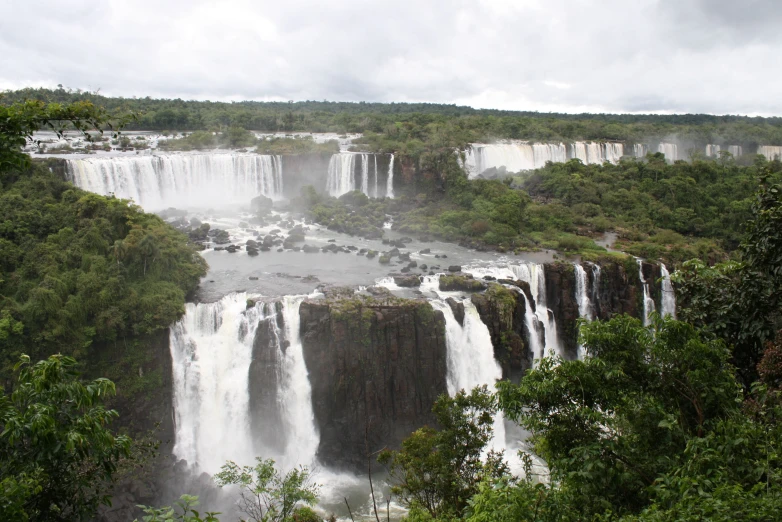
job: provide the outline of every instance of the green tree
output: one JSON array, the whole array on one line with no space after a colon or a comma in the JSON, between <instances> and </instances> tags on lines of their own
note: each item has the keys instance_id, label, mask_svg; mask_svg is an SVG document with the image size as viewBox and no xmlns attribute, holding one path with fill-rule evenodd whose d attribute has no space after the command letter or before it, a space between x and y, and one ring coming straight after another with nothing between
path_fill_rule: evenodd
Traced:
<instances>
[{"instance_id":1,"label":"green tree","mask_svg":"<svg viewBox=\"0 0 782 522\"><path fill-rule=\"evenodd\" d=\"M4 477L1 484L0 517L4 520L28 519L39 521L79 520L93 515L99 505L109 503L108 490L120 460L129 455L131 441L128 437L115 435L108 426L118 415L116 411L104 409L103 402L114 393L114 384L105 378L87 382L79 381L74 358L54 355L32 365L28 356L22 356L18 365L18 380L10 395L0 394L0 475Z\"/></svg>"},{"instance_id":2,"label":"green tree","mask_svg":"<svg viewBox=\"0 0 782 522\"><path fill-rule=\"evenodd\" d=\"M719 422L738 410L741 394L728 360L729 351L722 342L705 340L691 325L657 317L652 330L643 327L639 320L624 315L603 323L581 323L582 342L590 355L584 361L557 361L546 358L517 385L505 382L499 384L500 406L508 418L514 419L531 432L535 452L548 463L553 483L561 484L572 494L574 504L585 518L610 510L617 514L637 513L650 503L650 490L659 476L672 471L690 440L703 437Z\"/></svg>"},{"instance_id":3,"label":"green tree","mask_svg":"<svg viewBox=\"0 0 782 522\"><path fill-rule=\"evenodd\" d=\"M255 466L240 466L229 460L214 477L217 484L222 487L232 485L240 487L239 509L255 522L290 522L298 504L314 505L320 487L312 482L309 470L303 466L290 470L284 475L276 469L274 460L257 457Z\"/></svg>"},{"instance_id":4,"label":"green tree","mask_svg":"<svg viewBox=\"0 0 782 522\"><path fill-rule=\"evenodd\" d=\"M469 394L462 390L452 398L444 395L437 399L433 409L439 430L428 427L420 428L403 441L401 451L382 451L378 460L388 467L393 492L408 506L415 506L426 511L433 518L459 517L484 476L501 476L507 469L502 455L490 451L486 456L486 462L482 460L486 446L492 436L494 419L497 409L494 397L485 386L474 388Z\"/></svg>"},{"instance_id":5,"label":"green tree","mask_svg":"<svg viewBox=\"0 0 782 522\"><path fill-rule=\"evenodd\" d=\"M142 518L142 522L219 522L217 516L221 513L215 512L205 512L203 516L193 508L198 506L198 496L182 495L173 507L169 506L158 508L147 506L138 506L143 510L145 514Z\"/></svg>"}]
</instances>

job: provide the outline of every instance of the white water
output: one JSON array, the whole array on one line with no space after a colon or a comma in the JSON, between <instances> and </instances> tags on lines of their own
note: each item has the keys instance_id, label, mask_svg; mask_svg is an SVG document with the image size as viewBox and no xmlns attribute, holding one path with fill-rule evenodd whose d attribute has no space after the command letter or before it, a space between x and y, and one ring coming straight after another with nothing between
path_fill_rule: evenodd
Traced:
<instances>
[{"instance_id":1,"label":"white water","mask_svg":"<svg viewBox=\"0 0 782 522\"><path fill-rule=\"evenodd\" d=\"M712 144L707 144L705 147L705 156L710 157L717 157L721 151L721 147L720 145Z\"/></svg>"},{"instance_id":2,"label":"white water","mask_svg":"<svg viewBox=\"0 0 782 522\"><path fill-rule=\"evenodd\" d=\"M473 143L466 152L464 167L467 171L470 178L474 178L488 169L503 167L510 173L541 168L548 162L561 163L576 157L586 164L601 164L606 161L616 163L624 153L624 145L620 143L575 142L569 145L561 142L557 143L531 143L526 141L512 140L506 140L490 144Z\"/></svg>"},{"instance_id":3,"label":"white water","mask_svg":"<svg viewBox=\"0 0 782 522\"><path fill-rule=\"evenodd\" d=\"M579 310L579 316L589 321L595 320L594 308L588 287L588 281L586 272L581 264L574 264L575 274L575 295ZM585 354L583 346L579 343L578 348L578 359L583 360Z\"/></svg>"},{"instance_id":4,"label":"white water","mask_svg":"<svg viewBox=\"0 0 782 522\"><path fill-rule=\"evenodd\" d=\"M642 158L646 156L647 152L647 146L643 144L634 144L633 147L633 155L638 158Z\"/></svg>"},{"instance_id":5,"label":"white water","mask_svg":"<svg viewBox=\"0 0 782 522\"><path fill-rule=\"evenodd\" d=\"M670 278L670 274L665 265L661 263L662 283L661 316L669 315L674 319L676 318L676 306L675 293Z\"/></svg>"},{"instance_id":6,"label":"white water","mask_svg":"<svg viewBox=\"0 0 782 522\"><path fill-rule=\"evenodd\" d=\"M390 154L390 158L388 172L387 176L386 197L393 199L395 197L394 192L393 184L394 168L394 162L395 158L394 154Z\"/></svg>"},{"instance_id":7,"label":"white water","mask_svg":"<svg viewBox=\"0 0 782 522\"><path fill-rule=\"evenodd\" d=\"M369 169L368 154L361 154L361 164L362 180L361 191L366 195L370 196L369 189Z\"/></svg>"},{"instance_id":8,"label":"white water","mask_svg":"<svg viewBox=\"0 0 782 522\"><path fill-rule=\"evenodd\" d=\"M650 283L645 280L642 268L642 260L637 258L637 262L639 269L639 278L642 284L644 296L643 297L643 322L644 326L648 326L650 323L650 314L655 311L655 304L650 294Z\"/></svg>"},{"instance_id":9,"label":"white water","mask_svg":"<svg viewBox=\"0 0 782 522\"><path fill-rule=\"evenodd\" d=\"M445 317L446 327L447 361L448 370L447 384L449 395L453 396L462 389L468 393L477 386L486 385L490 391L494 391L495 382L502 378L502 371L494 356L494 351L489 330L482 321L475 307L469 299L462 301L464 308L464 326L460 325L456 319L450 306L442 300L434 299L430 301L434 309L441 311ZM506 450L504 419L500 411L494 418L493 437L489 445L492 450L501 451Z\"/></svg>"},{"instance_id":10,"label":"white water","mask_svg":"<svg viewBox=\"0 0 782 522\"><path fill-rule=\"evenodd\" d=\"M765 145L760 147L759 145L757 153L765 156L769 160L778 159L782 159L782 146L769 146Z\"/></svg>"},{"instance_id":11,"label":"white water","mask_svg":"<svg viewBox=\"0 0 782 522\"><path fill-rule=\"evenodd\" d=\"M280 199L283 195L282 161L280 156L249 154L169 154L161 155L103 157L66 160L69 180L82 189L103 195L113 194L119 198L132 199L146 210L160 210L168 207L189 208L207 208L249 203L250 199L259 195Z\"/></svg>"},{"instance_id":12,"label":"white water","mask_svg":"<svg viewBox=\"0 0 782 522\"><path fill-rule=\"evenodd\" d=\"M313 463L319 440L312 410L310 386L299 336L299 306L304 296L287 296L283 298L284 329L278 325L273 303L259 303L246 311L246 293L229 294L217 303L187 304L185 316L171 328L170 344L173 366L174 406L176 425L175 455L200 471L214 473L230 458L241 465L251 464L256 456L272 457L283 467ZM252 345L259 322L264 319L272 321L276 346L269 348L277 350L280 363L280 380L278 392L283 425L278 428L284 435L285 449L281 455L272 455L263 440L253 440L250 423L249 370L252 359Z\"/></svg>"},{"instance_id":13,"label":"white water","mask_svg":"<svg viewBox=\"0 0 782 522\"><path fill-rule=\"evenodd\" d=\"M668 162L675 162L678 158L678 148L676 144L670 143L659 143L657 151L663 153L665 157Z\"/></svg>"},{"instance_id":14,"label":"white water","mask_svg":"<svg viewBox=\"0 0 782 522\"><path fill-rule=\"evenodd\" d=\"M332 197L338 197L351 191L356 190L354 170L355 170L355 161L358 154L347 152L341 152L331 156L328 168L327 191Z\"/></svg>"},{"instance_id":15,"label":"white water","mask_svg":"<svg viewBox=\"0 0 782 522\"><path fill-rule=\"evenodd\" d=\"M377 198L379 197L378 186L378 173L377 154L373 155L374 159L374 188L372 197Z\"/></svg>"}]
</instances>

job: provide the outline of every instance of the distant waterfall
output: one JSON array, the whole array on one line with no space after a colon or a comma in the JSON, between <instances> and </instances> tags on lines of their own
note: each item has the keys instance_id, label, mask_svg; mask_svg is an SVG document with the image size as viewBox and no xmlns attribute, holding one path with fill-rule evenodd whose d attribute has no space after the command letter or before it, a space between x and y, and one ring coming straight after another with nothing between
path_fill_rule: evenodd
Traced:
<instances>
[{"instance_id":1,"label":"distant waterfall","mask_svg":"<svg viewBox=\"0 0 782 522\"><path fill-rule=\"evenodd\" d=\"M390 159L387 177L386 197L393 199L395 197L394 192L393 182L394 170L394 163L395 157L393 153L390 155Z\"/></svg>"},{"instance_id":2,"label":"distant waterfall","mask_svg":"<svg viewBox=\"0 0 782 522\"><path fill-rule=\"evenodd\" d=\"M378 188L378 173L377 154L373 155L374 159L374 186L373 193L372 197L377 198L379 197Z\"/></svg>"},{"instance_id":3,"label":"distant waterfall","mask_svg":"<svg viewBox=\"0 0 782 522\"><path fill-rule=\"evenodd\" d=\"M676 317L676 304L675 293L670 279L670 275L665 265L661 263L662 285L661 315L666 316L666 315L671 316L674 320Z\"/></svg>"},{"instance_id":4,"label":"distant waterfall","mask_svg":"<svg viewBox=\"0 0 782 522\"><path fill-rule=\"evenodd\" d=\"M782 146L769 146L766 145L758 147L757 154L763 155L769 160L778 159L782 159Z\"/></svg>"},{"instance_id":5,"label":"distant waterfall","mask_svg":"<svg viewBox=\"0 0 782 522\"><path fill-rule=\"evenodd\" d=\"M103 157L66 160L68 179L81 189L104 195L113 194L120 198L131 199L147 210L159 210L169 207L189 208L198 207L204 208L248 203L255 196L262 195L275 199L283 198L283 184L282 161L280 156L249 154L169 154L159 155Z\"/></svg>"},{"instance_id":6,"label":"distant waterfall","mask_svg":"<svg viewBox=\"0 0 782 522\"><path fill-rule=\"evenodd\" d=\"M170 346L173 368L174 406L176 428L174 454L200 471L214 473L229 459L241 464L251 464L256 456L272 456L283 466L313 462L319 441L312 411L310 386L299 336L299 307L303 296L287 296L279 303L259 303L247 309L247 294L230 294L214 304L186 304L186 315L170 329ZM254 350L268 354L265 360L273 366L269 383L253 383L259 386L267 384L277 389L263 391L277 398L276 406L279 410L279 423L269 426L266 431L275 431L282 442L282 451L275 451L276 442L253 436L252 424L266 419L251 419L252 401L249 376ZM264 336L257 335L261 324L271 332ZM265 339L269 345L258 346L258 339ZM285 324L279 325L278 314Z\"/></svg>"},{"instance_id":7,"label":"distant waterfall","mask_svg":"<svg viewBox=\"0 0 782 522\"><path fill-rule=\"evenodd\" d=\"M679 159L678 156L678 148L676 144L670 143L659 143L658 146L657 151L663 153L665 157L668 162L673 162Z\"/></svg>"},{"instance_id":8,"label":"distant waterfall","mask_svg":"<svg viewBox=\"0 0 782 522\"><path fill-rule=\"evenodd\" d=\"M721 150L721 146L716 144L707 144L705 147L705 156L710 157L718 157Z\"/></svg>"},{"instance_id":9,"label":"distant waterfall","mask_svg":"<svg viewBox=\"0 0 782 522\"><path fill-rule=\"evenodd\" d=\"M586 164L601 164L606 161L617 163L624 153L624 147L622 143L575 142L569 145L561 142L557 143L533 143L525 141L509 140L491 144L472 144L466 152L464 167L472 179L488 169L504 167L506 171L510 173L541 168L548 162L560 163L565 162L572 158L577 158Z\"/></svg>"},{"instance_id":10,"label":"distant waterfall","mask_svg":"<svg viewBox=\"0 0 782 522\"><path fill-rule=\"evenodd\" d=\"M552 355L563 356L563 350L558 335L556 321L553 312L547 307L546 300L546 290L544 266L536 263L527 263L519 265L511 265L515 278L529 283L531 292L536 304L536 314L539 322L545 326L545 355Z\"/></svg>"},{"instance_id":11,"label":"distant waterfall","mask_svg":"<svg viewBox=\"0 0 782 522\"><path fill-rule=\"evenodd\" d=\"M743 155L743 147L741 146L736 145L732 145L728 147L728 152L730 152L734 157L738 157L742 155Z\"/></svg>"},{"instance_id":12,"label":"distant waterfall","mask_svg":"<svg viewBox=\"0 0 782 522\"><path fill-rule=\"evenodd\" d=\"M646 155L648 150L646 145L644 144L634 144L633 147L633 155L637 158L644 158Z\"/></svg>"},{"instance_id":13,"label":"distant waterfall","mask_svg":"<svg viewBox=\"0 0 782 522\"><path fill-rule=\"evenodd\" d=\"M655 311L655 304L650 293L650 283L645 280L642 267L643 266L641 258L636 260L639 268L639 278L642 284L643 290L643 322L644 326L648 326L650 323L650 314Z\"/></svg>"},{"instance_id":14,"label":"distant waterfall","mask_svg":"<svg viewBox=\"0 0 782 522\"><path fill-rule=\"evenodd\" d=\"M328 167L327 192L334 197L338 197L349 192L356 190L355 175L355 161L358 154L346 152L337 153L332 155Z\"/></svg>"},{"instance_id":15,"label":"distant waterfall","mask_svg":"<svg viewBox=\"0 0 782 522\"><path fill-rule=\"evenodd\" d=\"M361 180L362 178L361 190L365 195L369 195L369 169L368 154L361 154Z\"/></svg>"}]
</instances>

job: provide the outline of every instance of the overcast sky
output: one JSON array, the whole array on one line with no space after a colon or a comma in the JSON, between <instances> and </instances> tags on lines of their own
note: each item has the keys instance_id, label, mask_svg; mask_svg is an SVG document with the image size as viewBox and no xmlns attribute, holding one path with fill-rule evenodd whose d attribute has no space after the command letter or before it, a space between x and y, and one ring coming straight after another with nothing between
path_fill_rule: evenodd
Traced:
<instances>
[{"instance_id":1,"label":"overcast sky","mask_svg":"<svg viewBox=\"0 0 782 522\"><path fill-rule=\"evenodd\" d=\"M429 101L502 109L577 112L691 112L782 115L782 0L393 0L276 0L121 0L5 0L0 3L0 89L55 85L94 90L110 95L226 100Z\"/></svg>"}]
</instances>

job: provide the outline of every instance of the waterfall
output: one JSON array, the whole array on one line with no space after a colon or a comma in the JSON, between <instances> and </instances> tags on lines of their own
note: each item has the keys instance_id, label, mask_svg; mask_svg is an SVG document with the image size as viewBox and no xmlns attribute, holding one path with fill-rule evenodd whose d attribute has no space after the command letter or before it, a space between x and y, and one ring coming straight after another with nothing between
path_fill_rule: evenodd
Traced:
<instances>
[{"instance_id":1,"label":"waterfall","mask_svg":"<svg viewBox=\"0 0 782 522\"><path fill-rule=\"evenodd\" d=\"M607 161L613 163L617 163L624 153L624 147L622 143L607 143L585 142L574 142L571 147L571 158L576 158L580 160L585 164L601 164Z\"/></svg>"},{"instance_id":2,"label":"waterfall","mask_svg":"<svg viewBox=\"0 0 782 522\"><path fill-rule=\"evenodd\" d=\"M332 197L338 197L344 194L356 190L354 171L355 169L355 159L358 154L347 152L340 152L331 156L328 168L327 191Z\"/></svg>"},{"instance_id":3,"label":"waterfall","mask_svg":"<svg viewBox=\"0 0 782 522\"><path fill-rule=\"evenodd\" d=\"M661 314L664 316L668 315L674 319L676 319L676 304L675 293L670 279L670 275L665 265L661 263L662 285Z\"/></svg>"},{"instance_id":4,"label":"waterfall","mask_svg":"<svg viewBox=\"0 0 782 522\"><path fill-rule=\"evenodd\" d=\"M394 176L394 161L395 157L393 153L390 155L390 159L387 178L386 197L394 199L393 174Z\"/></svg>"},{"instance_id":5,"label":"waterfall","mask_svg":"<svg viewBox=\"0 0 782 522\"><path fill-rule=\"evenodd\" d=\"M645 157L647 153L647 149L646 145L642 144L634 144L633 147L633 155L637 158L643 158Z\"/></svg>"},{"instance_id":6,"label":"waterfall","mask_svg":"<svg viewBox=\"0 0 782 522\"><path fill-rule=\"evenodd\" d=\"M533 367L537 367L540 360L545 356L544 349L545 347L541 345L540 338L540 323L536 314L533 310L532 305L523 291L519 291L525 302L525 322L529 335L528 344L529 342L529 348L533 355Z\"/></svg>"},{"instance_id":7,"label":"waterfall","mask_svg":"<svg viewBox=\"0 0 782 522\"><path fill-rule=\"evenodd\" d=\"M591 295L592 293L591 300L593 308L593 313L597 313L597 306L599 302L599 286L600 282L601 268L599 264L594 264L592 268L593 276L592 288Z\"/></svg>"},{"instance_id":8,"label":"waterfall","mask_svg":"<svg viewBox=\"0 0 782 522\"><path fill-rule=\"evenodd\" d=\"M718 157L721 150L721 146L720 145L712 144L707 144L705 147L705 156L710 157Z\"/></svg>"},{"instance_id":9,"label":"waterfall","mask_svg":"<svg viewBox=\"0 0 782 522\"><path fill-rule=\"evenodd\" d=\"M738 145L732 145L728 147L728 152L730 152L734 157L738 157L742 155L743 155L743 147Z\"/></svg>"},{"instance_id":10,"label":"waterfall","mask_svg":"<svg viewBox=\"0 0 782 522\"><path fill-rule=\"evenodd\" d=\"M362 181L361 190L364 194L369 196L369 164L368 160L370 155L362 153L361 156Z\"/></svg>"},{"instance_id":11,"label":"waterfall","mask_svg":"<svg viewBox=\"0 0 782 522\"><path fill-rule=\"evenodd\" d=\"M643 322L644 326L648 326L650 322L649 318L651 313L655 311L655 304L650 295L650 289L649 285L650 283L645 280L642 267L643 266L641 258L636 260L639 268L639 278L642 284L643 288Z\"/></svg>"},{"instance_id":12,"label":"waterfall","mask_svg":"<svg viewBox=\"0 0 782 522\"><path fill-rule=\"evenodd\" d=\"M170 348L172 357L175 419L176 426L174 454L203 472L214 473L229 459L241 464L251 464L256 456L273 457L284 467L313 462L319 440L312 411L311 392L299 335L299 307L304 296L285 296L280 303L259 303L247 309L247 294L230 294L214 304L186 304L186 314L170 331ZM251 419L254 397L250 395L251 384L263 388L264 394L275 398L272 408L278 408L280 422L266 428L263 432L276 432L275 441L255 436L252 422L263 424L266 419ZM254 349L267 354L263 363L271 366L268 381L250 383L250 369L253 362ZM258 332L262 323L268 332ZM278 449L275 442L282 440L282 446ZM268 344L259 346L260 340L265 340ZM280 327L278 315L284 323Z\"/></svg>"},{"instance_id":13,"label":"waterfall","mask_svg":"<svg viewBox=\"0 0 782 522\"><path fill-rule=\"evenodd\" d=\"M441 311L445 317L446 327L447 362L448 369L447 382L449 395L453 396L462 389L469 393L475 386L486 385L493 392L496 381L502 379L502 371L494 356L494 351L489 330L482 321L475 307L469 299L462 301L465 312L463 326L458 323L449 305L440 299L434 299L429 301L435 309ZM506 449L504 419L499 411L495 416L493 438L489 445L497 451Z\"/></svg>"},{"instance_id":14,"label":"waterfall","mask_svg":"<svg viewBox=\"0 0 782 522\"><path fill-rule=\"evenodd\" d=\"M778 159L782 159L782 146L771 146L766 145L758 147L757 154L763 155L769 160Z\"/></svg>"},{"instance_id":15,"label":"waterfall","mask_svg":"<svg viewBox=\"0 0 782 522\"><path fill-rule=\"evenodd\" d=\"M504 167L510 173L541 168L548 162L566 162L568 158L567 149L565 143L533 143L515 140L509 140L491 144L472 144L467 151L464 167L467 171L470 178L474 178L488 169Z\"/></svg>"},{"instance_id":16,"label":"waterfall","mask_svg":"<svg viewBox=\"0 0 782 522\"><path fill-rule=\"evenodd\" d=\"M594 307L589 295L588 286L588 281L586 272L581 264L574 264L575 274L575 296L579 310L579 317L586 319L588 321L594 320ZM578 359L583 360L585 354L583 347L579 342L578 347ZM591 293L594 295L594 291Z\"/></svg>"},{"instance_id":17,"label":"waterfall","mask_svg":"<svg viewBox=\"0 0 782 522\"><path fill-rule=\"evenodd\" d=\"M146 210L160 210L172 206L181 208L226 206L249 202L252 197L262 195L275 199L283 198L283 180L281 156L249 154L169 154L161 155L102 157L67 160L67 178L79 188L103 195L113 194L119 198L132 199Z\"/></svg>"},{"instance_id":18,"label":"waterfall","mask_svg":"<svg viewBox=\"0 0 782 522\"><path fill-rule=\"evenodd\" d=\"M545 355L550 355L563 356L563 350L559 340L555 317L552 311L547 307L546 300L546 295L545 272L544 266L536 263L527 263L520 265L512 265L511 268L515 276L515 278L529 283L531 292L536 305L535 313L541 325L545 325Z\"/></svg>"},{"instance_id":19,"label":"waterfall","mask_svg":"<svg viewBox=\"0 0 782 522\"><path fill-rule=\"evenodd\" d=\"M371 197L377 198L379 197L378 188L378 171L377 154L373 154L374 160L374 185L373 196Z\"/></svg>"},{"instance_id":20,"label":"waterfall","mask_svg":"<svg viewBox=\"0 0 782 522\"><path fill-rule=\"evenodd\" d=\"M574 264L576 286L575 290L577 303L579 308L579 316L584 318L590 321L594 319L594 309L589 296L588 287L588 282L586 272L582 266L578 264Z\"/></svg>"},{"instance_id":21,"label":"waterfall","mask_svg":"<svg viewBox=\"0 0 782 522\"><path fill-rule=\"evenodd\" d=\"M678 148L676 144L668 143L659 143L658 146L657 151L663 153L667 161L672 163L678 159Z\"/></svg>"}]
</instances>

